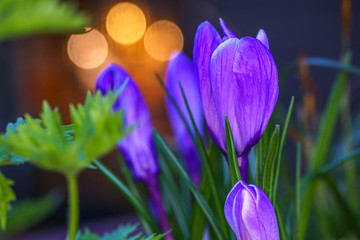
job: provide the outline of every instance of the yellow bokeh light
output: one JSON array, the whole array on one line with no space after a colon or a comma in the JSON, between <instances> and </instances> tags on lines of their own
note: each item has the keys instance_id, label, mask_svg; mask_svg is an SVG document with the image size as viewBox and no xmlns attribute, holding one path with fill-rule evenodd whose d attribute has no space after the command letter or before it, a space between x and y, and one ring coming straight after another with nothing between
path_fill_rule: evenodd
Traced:
<instances>
[{"instance_id":1,"label":"yellow bokeh light","mask_svg":"<svg viewBox=\"0 0 360 240\"><path fill-rule=\"evenodd\" d=\"M171 53L177 50L182 50L183 46L183 35L179 27L175 23L165 20L161 20L152 24L147 30L144 37L144 42L145 48L149 55L155 59L161 61L166 61L170 59Z\"/></svg>"},{"instance_id":2,"label":"yellow bokeh light","mask_svg":"<svg viewBox=\"0 0 360 240\"><path fill-rule=\"evenodd\" d=\"M140 39L143 35L145 31L146 27L146 19L144 14L142 10L136 5L132 3L127 2L123 2L116 5L111 8L107 16L106 21L106 28L108 32L112 39L121 44L130 44L134 43Z\"/></svg>"},{"instance_id":3,"label":"yellow bokeh light","mask_svg":"<svg viewBox=\"0 0 360 240\"><path fill-rule=\"evenodd\" d=\"M83 34L74 34L69 38L67 46L67 50L69 57L74 64L81 68L86 69L90 69L95 68L102 64L105 60L108 54L108 45L105 38L99 31L94 29L90 31Z\"/></svg>"}]
</instances>

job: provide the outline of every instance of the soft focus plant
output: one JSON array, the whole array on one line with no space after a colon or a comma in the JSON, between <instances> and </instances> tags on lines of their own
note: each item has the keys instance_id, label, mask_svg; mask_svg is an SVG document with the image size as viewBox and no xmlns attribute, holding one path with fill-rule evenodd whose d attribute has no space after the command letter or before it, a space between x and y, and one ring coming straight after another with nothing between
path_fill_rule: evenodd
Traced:
<instances>
[{"instance_id":1,"label":"soft focus plant","mask_svg":"<svg viewBox=\"0 0 360 240\"><path fill-rule=\"evenodd\" d=\"M150 113L134 79L120 66L113 64L104 69L98 78L97 85L99 92L94 95L88 94L84 105L71 106L72 125L63 125L59 112L45 103L39 120L27 115L13 124L9 124L5 133L0 136L0 166L30 163L45 170L59 172L67 178L69 186L69 203L70 207L68 239L86 240L103 239L145 239L142 234L136 232L136 225L123 226L111 233L100 236L88 230L77 231L78 217L77 175L89 168L97 169L127 198L138 214L144 232L153 240L162 238L191 240L206 239L332 239L339 238L360 239L360 214L357 178L358 166L354 160L360 157L358 124L360 117L352 125L348 89L348 72L360 76L360 68L352 65L349 42L343 44L344 51L340 60L306 57L291 63L279 72L269 49L269 41L265 31L260 30L256 37L244 37L239 40L220 18L221 36L212 24L205 22L199 25L195 38L193 56L193 63L182 53L176 52L168 64L164 82L158 74L157 78L164 90L169 116L177 143L171 147L152 125ZM295 101L293 96L288 107L278 102L279 86L293 70L299 68L301 78L309 74L308 66L319 66L337 69L339 73L326 103L324 113L316 112L320 117L314 116L314 111L308 107L308 99L304 97L304 120L292 117ZM0 172L0 216L1 226L10 230L15 220L35 214L40 204L52 208L48 198L23 205L29 210L9 213L11 202L15 201L15 195L12 189L13 182ZM120 153L119 160L124 181L101 162L99 158L117 145ZM67 5L63 8L50 8L65 19L72 18L71 8ZM81 17L72 23L60 24L65 29L77 28L83 23ZM18 4L22 1L5 1L0 4L0 19L6 6ZM285 151L285 145L295 138L296 152ZM36 6L58 6L56 1L46 2L39 0ZM40 32L42 24L31 30ZM10 12L9 17L17 17L16 12ZM10 31L9 37L19 34ZM0 35L0 40L8 37L4 34ZM336 136L338 129L343 136ZM341 168L345 164L344 175ZM148 191L144 191L144 183Z\"/></svg>"}]
</instances>

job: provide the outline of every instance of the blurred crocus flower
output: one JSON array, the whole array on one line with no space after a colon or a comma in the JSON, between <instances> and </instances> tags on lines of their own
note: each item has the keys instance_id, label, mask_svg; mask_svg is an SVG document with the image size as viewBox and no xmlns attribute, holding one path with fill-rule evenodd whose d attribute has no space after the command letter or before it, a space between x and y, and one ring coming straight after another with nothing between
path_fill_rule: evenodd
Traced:
<instances>
[{"instance_id":1,"label":"blurred crocus flower","mask_svg":"<svg viewBox=\"0 0 360 240\"><path fill-rule=\"evenodd\" d=\"M225 116L227 116L232 129L239 165L243 179L247 180L248 158L251 147L258 142L265 130L276 103L278 95L278 78L276 65L270 51L267 37L264 31L260 30L256 38L246 37L238 39L234 33L228 29L223 20L220 19L221 29L224 35L223 39L213 26L208 22L201 23L196 33L193 52L195 70L199 78L199 83L205 119L211 136L218 147L226 154Z\"/></svg>"},{"instance_id":2,"label":"blurred crocus flower","mask_svg":"<svg viewBox=\"0 0 360 240\"><path fill-rule=\"evenodd\" d=\"M119 66L115 64L110 64L98 77L96 85L96 90L100 90L104 95L109 91L114 91L119 90L123 83L128 79L129 80L124 90L115 103L113 109L114 111L122 109L124 110L124 127L134 126L132 132L126 137L118 143L118 147L135 178L142 181L148 181L158 173L158 164L153 139L151 117L146 104L138 88L127 72Z\"/></svg>"},{"instance_id":3,"label":"blurred crocus flower","mask_svg":"<svg viewBox=\"0 0 360 240\"><path fill-rule=\"evenodd\" d=\"M232 189L228 195L225 204L224 211L226 219L239 240L279 240L279 233L276 215L273 207L267 195L258 187L254 185L248 185L243 181L240 180Z\"/></svg>"},{"instance_id":4,"label":"blurred crocus flower","mask_svg":"<svg viewBox=\"0 0 360 240\"><path fill-rule=\"evenodd\" d=\"M167 87L170 94L177 103L185 118L190 127L192 128L191 120L183 98L179 84L180 81L196 125L201 135L203 134L203 125L204 121L197 76L195 74L192 63L188 57L184 53L174 52L172 60L168 64L165 78ZM195 146L191 138L191 134L194 134L194 128L190 134L185 125L172 102L166 97L166 105L172 128L174 133L181 153L185 161L185 165L187 168L190 176L195 185L199 186L200 181L201 161Z\"/></svg>"},{"instance_id":5,"label":"blurred crocus flower","mask_svg":"<svg viewBox=\"0 0 360 240\"><path fill-rule=\"evenodd\" d=\"M152 197L157 214L161 225L164 232L168 232L170 228L162 202L161 195L157 178L157 174L159 170L157 160L156 152L153 139L151 117L144 99L135 83L127 72L119 66L115 64L110 64L106 69L102 71L97 80L96 89L101 91L104 95L109 91L115 91L119 90L124 82L129 79L125 88L116 101L113 107L113 111L124 110L124 127L134 126L132 132L118 143L118 147L131 171L136 179L142 181L147 186ZM164 238L168 240L173 240L172 234L168 233Z\"/></svg>"}]
</instances>

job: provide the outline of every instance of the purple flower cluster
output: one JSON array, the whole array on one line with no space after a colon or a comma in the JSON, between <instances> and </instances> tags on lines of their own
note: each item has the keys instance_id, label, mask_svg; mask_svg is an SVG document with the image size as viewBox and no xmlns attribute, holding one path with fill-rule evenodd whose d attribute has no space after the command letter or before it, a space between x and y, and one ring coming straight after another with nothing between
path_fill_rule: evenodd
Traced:
<instances>
[{"instance_id":1,"label":"purple flower cluster","mask_svg":"<svg viewBox=\"0 0 360 240\"><path fill-rule=\"evenodd\" d=\"M227 116L231 126L241 174L244 181L239 181L230 192L226 200L224 209L226 218L238 239L279 239L279 235L275 211L270 201L264 192L258 187L254 185L246 185L250 149L259 141L265 130L276 104L279 92L277 70L273 57L269 50L269 44L267 36L263 30L259 31L256 38L250 37L244 37L240 39L227 27L224 21L220 18L220 25L223 34L223 38L209 22L203 22L198 28L195 38L193 53L193 64L183 53L179 53L169 62L165 78L167 88L170 94L176 101L188 124L192 126L190 119L180 88L182 86L196 125L201 135L204 135L203 129L204 117L210 135L217 146L226 156L225 116ZM134 126L133 131L118 144L119 148L136 179L146 182L154 182L159 171L155 147L153 141L150 115L143 98L131 77L119 66L112 64L98 77L97 88L104 94L108 91L118 90L127 77L130 80L124 91L117 100L114 106L114 110L125 109L125 126ZM201 162L191 136L194 132L193 128L189 133L172 102L166 99L166 105L173 131L186 167L195 185L199 186L201 179Z\"/></svg>"}]
</instances>

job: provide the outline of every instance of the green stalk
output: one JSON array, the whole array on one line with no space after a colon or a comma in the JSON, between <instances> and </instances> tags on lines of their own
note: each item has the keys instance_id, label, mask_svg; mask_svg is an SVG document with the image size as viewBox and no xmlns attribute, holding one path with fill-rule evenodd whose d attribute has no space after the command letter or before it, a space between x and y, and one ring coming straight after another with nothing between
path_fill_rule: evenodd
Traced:
<instances>
[{"instance_id":1,"label":"green stalk","mask_svg":"<svg viewBox=\"0 0 360 240\"><path fill-rule=\"evenodd\" d=\"M79 206L78 187L77 180L75 175L68 175L67 178L68 186L68 190L69 210L69 216L68 235L68 239L71 240L75 240L75 239L77 232L79 221Z\"/></svg>"}]
</instances>

